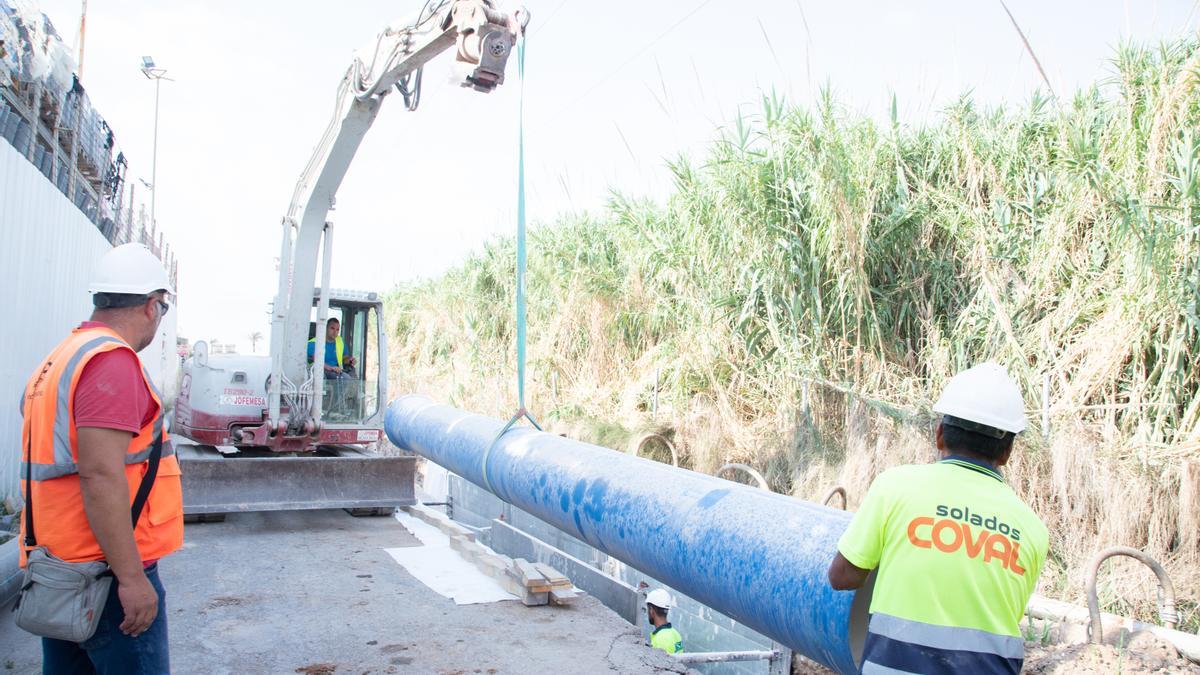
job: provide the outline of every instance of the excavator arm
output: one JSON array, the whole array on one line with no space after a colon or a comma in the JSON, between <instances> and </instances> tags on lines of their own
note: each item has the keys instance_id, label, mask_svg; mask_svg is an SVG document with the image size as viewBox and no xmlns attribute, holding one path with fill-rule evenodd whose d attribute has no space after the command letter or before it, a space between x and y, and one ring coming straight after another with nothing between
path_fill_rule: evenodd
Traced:
<instances>
[{"instance_id":1,"label":"excavator arm","mask_svg":"<svg viewBox=\"0 0 1200 675\"><path fill-rule=\"evenodd\" d=\"M428 0L416 19L396 23L381 32L374 41L358 53L339 85L334 114L298 181L282 225L283 232L278 287L272 309L271 375L268 393L268 425L277 435L312 434L321 426L322 360L317 357L310 368L307 362L308 333L321 246L325 247L322 297L318 305L318 326L323 326L328 312L328 273L331 230L326 220L339 186L385 97L398 90L409 110L415 110L420 96L422 66L440 54L453 48L460 85L487 93L503 82L506 62L529 16L523 10L511 15L500 12L489 0ZM324 354L324 330L316 331L316 354ZM285 404L289 414L280 414Z\"/></svg>"},{"instance_id":2,"label":"excavator arm","mask_svg":"<svg viewBox=\"0 0 1200 675\"><path fill-rule=\"evenodd\" d=\"M353 60L338 88L334 115L299 178L283 221L278 286L273 302L270 359L252 356L213 356L200 346L186 365L176 410L180 433L175 447L183 467L184 509L189 518L220 519L228 512L344 508L358 515L377 515L414 502L414 456L384 456L362 445L379 440L378 413L347 423L334 423L334 414L345 417L346 388L340 405L329 405L330 424L323 423L325 329L332 295L341 308L363 313L380 304L375 293L330 292L333 228L326 218L347 170L386 97L397 91L410 112L420 101L422 66L437 56L452 49L461 85L488 93L503 82L506 62L528 18L523 11L509 16L498 11L491 0L426 0L418 17L389 26ZM317 301L318 326L313 363L308 365L308 330L313 309L318 267L322 268ZM385 338L376 331L377 395L386 395ZM367 345L360 325L356 335ZM331 391L339 391L339 382L332 381Z\"/></svg>"}]
</instances>

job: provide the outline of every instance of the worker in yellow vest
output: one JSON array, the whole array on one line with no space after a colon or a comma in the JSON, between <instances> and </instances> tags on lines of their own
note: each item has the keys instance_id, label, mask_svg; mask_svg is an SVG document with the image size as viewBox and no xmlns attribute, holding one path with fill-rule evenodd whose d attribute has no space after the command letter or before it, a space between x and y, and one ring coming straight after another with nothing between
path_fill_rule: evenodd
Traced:
<instances>
[{"instance_id":1,"label":"worker in yellow vest","mask_svg":"<svg viewBox=\"0 0 1200 675\"><path fill-rule=\"evenodd\" d=\"M832 588L845 591L863 586L871 570L878 570L870 605L871 616L861 664L861 673L952 675L958 673L1017 674L1023 665L1024 645L1018 625L1039 578L1048 550L1048 531L1041 521L1005 482L1000 472L1012 454L1015 436L1027 427L1020 390L1001 366L988 362L953 376L933 409L942 416L936 431L937 463L890 468L876 478L838 545L838 551L827 573Z\"/></svg>"},{"instance_id":2,"label":"worker in yellow vest","mask_svg":"<svg viewBox=\"0 0 1200 675\"><path fill-rule=\"evenodd\" d=\"M22 481L27 491L22 527L21 565L36 548L67 562L105 561L115 576L94 636L80 643L43 637L43 673L117 672L124 673L167 673L169 668L165 594L158 575L158 561L183 546L183 519L180 468L163 426L163 400L136 354L154 341L161 319L169 311L170 280L158 259L142 244L125 244L104 254L89 289L94 307L91 317L73 330L32 373L22 397ZM138 494L145 479L148 493Z\"/></svg>"},{"instance_id":3,"label":"worker in yellow vest","mask_svg":"<svg viewBox=\"0 0 1200 675\"><path fill-rule=\"evenodd\" d=\"M327 379L339 379L344 375L347 368L353 368L357 360L351 355L347 355L344 341L340 334L340 321L335 317L331 317L327 320L325 346L324 371ZM310 363L315 359L316 341L315 337L308 341L307 354Z\"/></svg>"},{"instance_id":4,"label":"worker in yellow vest","mask_svg":"<svg viewBox=\"0 0 1200 675\"><path fill-rule=\"evenodd\" d=\"M683 651L682 638L680 634L669 622L667 616L672 604L670 595L663 589L659 588L652 591L647 595L647 613L649 621L653 628L650 639L651 646L670 654L678 653Z\"/></svg>"}]
</instances>

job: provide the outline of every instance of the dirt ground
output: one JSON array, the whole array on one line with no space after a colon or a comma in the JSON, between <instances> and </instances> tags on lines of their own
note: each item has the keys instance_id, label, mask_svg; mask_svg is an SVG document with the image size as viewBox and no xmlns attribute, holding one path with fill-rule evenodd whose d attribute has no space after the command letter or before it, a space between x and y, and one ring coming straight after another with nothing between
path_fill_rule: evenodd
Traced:
<instances>
[{"instance_id":1,"label":"dirt ground","mask_svg":"<svg viewBox=\"0 0 1200 675\"><path fill-rule=\"evenodd\" d=\"M1148 632L1133 635L1125 649L1110 645L1071 644L1043 645L1027 641L1023 673L1035 675L1064 675L1068 674L1091 675L1139 675L1146 674L1165 675L1184 674L1193 675L1200 674L1200 667L1179 656L1171 646ZM827 675L833 672L812 662L798 658L793 662L792 675Z\"/></svg>"},{"instance_id":2,"label":"dirt ground","mask_svg":"<svg viewBox=\"0 0 1200 675\"><path fill-rule=\"evenodd\" d=\"M1126 648L1111 645L1065 644L1042 646L1027 642L1024 672L1039 675L1053 675L1070 673L1089 674L1140 674L1144 673L1167 674L1181 673L1193 674L1200 673L1200 667L1179 656L1173 647L1149 633L1134 634Z\"/></svg>"}]
</instances>

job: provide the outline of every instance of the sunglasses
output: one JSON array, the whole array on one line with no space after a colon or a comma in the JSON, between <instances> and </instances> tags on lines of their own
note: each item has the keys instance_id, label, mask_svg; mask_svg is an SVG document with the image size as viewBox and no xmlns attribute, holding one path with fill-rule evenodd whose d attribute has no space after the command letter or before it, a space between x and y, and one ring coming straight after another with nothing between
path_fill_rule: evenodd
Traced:
<instances>
[{"instance_id":1,"label":"sunglasses","mask_svg":"<svg viewBox=\"0 0 1200 675\"><path fill-rule=\"evenodd\" d=\"M161 309L161 313L160 316L165 316L168 312L171 306L166 302L162 300L157 300L157 303Z\"/></svg>"}]
</instances>

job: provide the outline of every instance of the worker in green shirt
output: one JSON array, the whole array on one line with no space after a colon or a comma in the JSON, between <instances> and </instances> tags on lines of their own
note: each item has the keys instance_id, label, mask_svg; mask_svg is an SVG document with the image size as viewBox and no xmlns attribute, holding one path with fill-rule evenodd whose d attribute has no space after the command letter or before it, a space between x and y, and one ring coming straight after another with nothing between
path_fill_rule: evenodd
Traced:
<instances>
[{"instance_id":1,"label":"worker in green shirt","mask_svg":"<svg viewBox=\"0 0 1200 675\"><path fill-rule=\"evenodd\" d=\"M999 472L1011 457L1015 435L1026 429L1023 401L1018 387L1000 365L986 362L952 377L933 409L942 416L936 431L937 463L894 467L877 477L841 540L827 577L835 590L857 589L865 583L871 570L878 570L870 606L871 616L861 664L861 673L979 674L1020 673L1025 648L1018 625L1041 572L1048 548L1048 531L1036 514L1017 497Z\"/></svg>"},{"instance_id":2,"label":"worker in green shirt","mask_svg":"<svg viewBox=\"0 0 1200 675\"><path fill-rule=\"evenodd\" d=\"M650 639L651 646L670 654L682 652L682 638L680 634L668 621L667 616L672 604L670 596L666 590L660 588L652 591L647 595L647 615L653 628Z\"/></svg>"}]
</instances>

